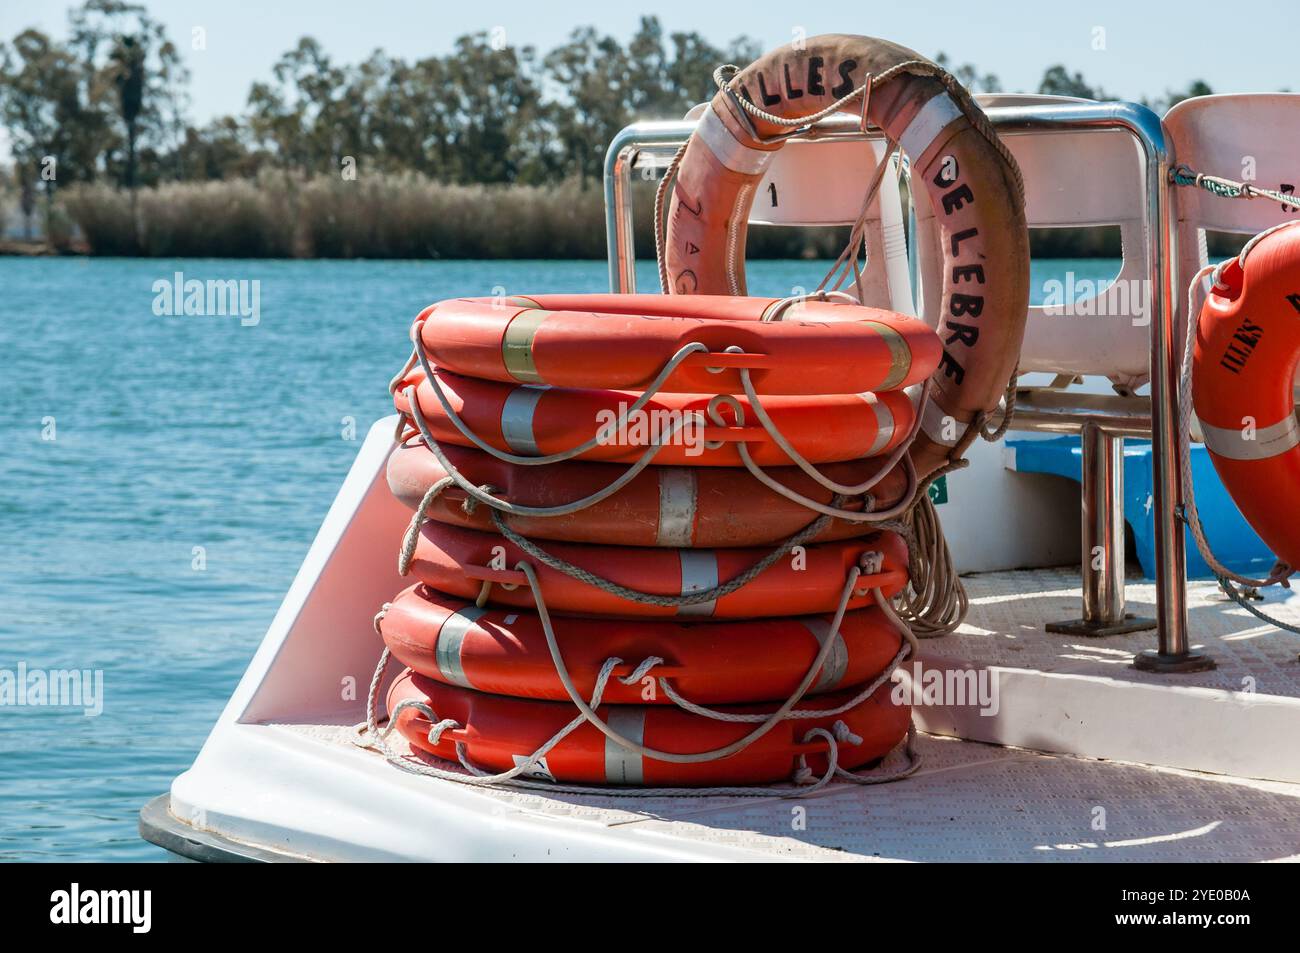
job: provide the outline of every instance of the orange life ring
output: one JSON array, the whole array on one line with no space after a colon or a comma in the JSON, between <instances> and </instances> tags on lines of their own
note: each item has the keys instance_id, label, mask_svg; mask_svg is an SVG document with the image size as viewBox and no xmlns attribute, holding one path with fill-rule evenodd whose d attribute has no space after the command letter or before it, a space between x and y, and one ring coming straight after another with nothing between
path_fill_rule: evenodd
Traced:
<instances>
[{"instance_id":1,"label":"orange life ring","mask_svg":"<svg viewBox=\"0 0 1300 953\"><path fill-rule=\"evenodd\" d=\"M672 703L658 688L658 678L668 678L683 697L702 704L757 702L791 696L831 634L831 615L724 622L682 623L672 621L554 618L556 641L578 692L590 699L601 667L612 656L626 660L613 676L627 676L643 660L654 655L665 660L640 681L627 686L615 677L608 681L603 700L616 704ZM397 595L379 623L383 639L400 663L438 681L495 694L563 701L569 698L552 662L541 622L536 612L482 606L416 585ZM866 683L886 670L901 649L902 636L877 607L845 613L831 653L809 693L820 694Z\"/></svg>"},{"instance_id":2,"label":"orange life ring","mask_svg":"<svg viewBox=\"0 0 1300 953\"><path fill-rule=\"evenodd\" d=\"M811 301L780 322L759 323L777 300L739 297L711 297L688 303L658 295L551 295L534 297L454 299L431 306L416 319L417 330L430 362L458 374L502 382L603 389L647 390L673 356L686 345L701 344L708 349L688 355L658 387L664 393L741 393L738 367L748 368L756 393L793 395L894 390L926 379L939 363L940 349L935 333L918 319L840 301ZM723 353L737 346L745 353Z\"/></svg>"},{"instance_id":3,"label":"orange life ring","mask_svg":"<svg viewBox=\"0 0 1300 953\"><path fill-rule=\"evenodd\" d=\"M707 395L660 393L629 418L630 407L641 395L635 391L585 390L509 384L462 376L435 367L435 374L453 409L473 433L493 448L526 456L555 454L601 436L600 442L580 455L580 459L634 464L656 438L667 441L653 460L660 465L741 467L743 463L735 444L746 441L752 459L760 466L789 466L794 462L768 435L745 397L734 397L745 414L744 427L698 426L671 431L672 424L689 418L703 422L713 397ZM798 453L816 464L887 454L905 440L916 416L911 399L902 391L874 393L766 397L761 401L770 418ZM393 396L398 411L410 417L407 388L415 384L420 410L435 440L466 446L471 444L449 417L418 366L406 374ZM724 420L735 422L734 410L724 403L717 407ZM707 447L704 441L721 441L721 446ZM628 426L616 425L627 418Z\"/></svg>"},{"instance_id":4,"label":"orange life ring","mask_svg":"<svg viewBox=\"0 0 1300 953\"><path fill-rule=\"evenodd\" d=\"M1300 568L1300 424L1297 420L1293 387L1300 358L1300 228L1292 226L1264 236L1250 250L1243 265L1236 258L1223 266L1200 311L1193 360L1193 401L1206 446L1218 475L1250 525L1285 564Z\"/></svg>"},{"instance_id":5,"label":"orange life ring","mask_svg":"<svg viewBox=\"0 0 1300 953\"><path fill-rule=\"evenodd\" d=\"M499 513L510 528L527 537L615 545L717 548L766 545L785 539L807 526L818 514L757 482L747 471L709 467L650 467L612 496L576 512L555 517ZM625 469L620 465L570 461L547 465L540 480L536 468L512 464L478 450L445 443L441 449L453 466L475 486L495 486L497 495L516 505L538 508L559 506L589 496L613 483ZM449 474L423 441L413 440L394 448L387 463L387 480L390 491L410 509L418 508L429 488ZM454 485L441 494L426 514L440 522L489 532L494 529L487 505L465 510L466 494ZM895 466L871 490L874 511L886 510L901 502L910 484L901 466ZM884 457L824 465L822 470L831 479L846 485L858 485L879 473ZM795 467L769 470L767 475L802 495L829 506L834 495ZM874 531L870 523L834 519L810 542L859 536ZM844 504L846 508L861 507L860 500Z\"/></svg>"},{"instance_id":6,"label":"orange life ring","mask_svg":"<svg viewBox=\"0 0 1300 953\"><path fill-rule=\"evenodd\" d=\"M878 571L862 574L850 599L849 609L871 605L873 586L890 598L906 585L908 558L905 542L893 532L881 531L867 537L812 544L781 558L747 584L713 602L679 606L652 605L626 598L539 562L502 536L464 529L430 520L423 523L409 570L419 580L437 590L465 598L477 598L484 580L503 584L492 586L492 603L528 608L534 607L533 596L522 573L513 568L524 559L534 566L546 604L552 611L584 615L739 618L827 613L837 608L848 573L872 552L883 556ZM711 589L736 577L769 554L766 549L675 549L546 543L545 552L624 587L658 595L677 596Z\"/></svg>"},{"instance_id":7,"label":"orange life ring","mask_svg":"<svg viewBox=\"0 0 1300 953\"><path fill-rule=\"evenodd\" d=\"M740 752L715 761L680 764L644 757L615 744L590 722L580 725L547 753L535 776L568 783L664 786L706 786L787 781L798 768L801 755L815 775L825 772L827 744L821 739L803 740L812 728L830 729L841 720L855 737L838 743L839 766L846 769L861 767L884 757L906 737L910 720L910 706L894 704L888 682L861 704L838 716L783 721ZM430 721L424 713L407 706L394 719L397 730L417 752L456 762L459 742L472 764L490 771L510 771L573 720L575 709L571 704L513 698L469 690L430 679L408 670L396 678L386 697L390 713L406 700L427 705L439 719L453 719L461 727L445 730L436 745L429 741ZM602 705L595 713L613 729L649 748L685 754L715 749L736 742L754 730L752 724L719 721L692 714L674 706ZM800 707L832 709L850 699L851 692L805 698ZM764 707L726 706L725 711L763 713Z\"/></svg>"},{"instance_id":8,"label":"orange life ring","mask_svg":"<svg viewBox=\"0 0 1300 953\"><path fill-rule=\"evenodd\" d=\"M937 67L913 51L886 41L862 36L824 35L774 50L740 72L712 99L685 149L667 207L664 259L671 294L739 295L745 292L744 259L748 216L765 169L790 129L750 115L740 104L741 99L773 116L796 120L832 106L876 77L866 91L865 117L881 129L910 156L913 188L922 183L935 207L943 252L942 318L937 330L945 348L933 379L935 386L911 454L922 477L944 464L970 440L967 424L980 412L994 411L1018 362L1028 304L1029 249L1023 197L1015 165L984 121L977 105L953 82L945 83ZM857 115L864 110L862 93L837 108Z\"/></svg>"}]
</instances>

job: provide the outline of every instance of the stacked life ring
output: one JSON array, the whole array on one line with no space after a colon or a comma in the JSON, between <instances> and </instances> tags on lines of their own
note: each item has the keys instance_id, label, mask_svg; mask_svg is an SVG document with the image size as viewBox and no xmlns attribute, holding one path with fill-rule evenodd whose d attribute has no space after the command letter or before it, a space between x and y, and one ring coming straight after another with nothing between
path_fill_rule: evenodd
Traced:
<instances>
[{"instance_id":1,"label":"stacked life ring","mask_svg":"<svg viewBox=\"0 0 1300 953\"><path fill-rule=\"evenodd\" d=\"M388 732L399 732L411 751L399 763L455 780L668 789L828 781L879 762L911 736L910 707L894 701L890 676L915 645L890 602L909 582L907 544L884 524L902 514L918 489L916 469L907 454L921 423L907 389L933 375L943 352L935 332L917 319L836 299L789 301L732 296L548 295L523 298L455 299L426 308L412 325L413 356L391 386L402 425L388 463L389 488L415 512L399 553L399 570L413 579L376 620L386 651L406 668L387 689Z\"/></svg>"}]
</instances>

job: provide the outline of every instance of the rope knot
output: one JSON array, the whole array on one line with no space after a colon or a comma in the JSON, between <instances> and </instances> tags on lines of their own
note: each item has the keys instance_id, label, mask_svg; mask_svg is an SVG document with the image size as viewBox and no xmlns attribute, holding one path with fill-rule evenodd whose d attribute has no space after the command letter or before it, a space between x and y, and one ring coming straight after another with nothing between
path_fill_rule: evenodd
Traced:
<instances>
[{"instance_id":1,"label":"rope knot","mask_svg":"<svg viewBox=\"0 0 1300 953\"><path fill-rule=\"evenodd\" d=\"M442 736L448 729L456 729L462 727L454 719L446 718L432 725L429 730L427 737L430 744L436 747L441 741Z\"/></svg>"},{"instance_id":2,"label":"rope knot","mask_svg":"<svg viewBox=\"0 0 1300 953\"><path fill-rule=\"evenodd\" d=\"M631 685L638 682L647 675L650 670L664 662L663 658L655 656L650 656L645 659L628 675L623 677L619 677L619 681L626 685Z\"/></svg>"},{"instance_id":3,"label":"rope knot","mask_svg":"<svg viewBox=\"0 0 1300 953\"><path fill-rule=\"evenodd\" d=\"M853 732L844 720L836 720L832 726L832 734L837 742L844 743L855 746L862 744L863 738Z\"/></svg>"},{"instance_id":4,"label":"rope knot","mask_svg":"<svg viewBox=\"0 0 1300 953\"><path fill-rule=\"evenodd\" d=\"M812 771L808 765L805 756L800 755L797 761L796 767L791 779L793 784L801 786L805 786L814 783L816 779Z\"/></svg>"},{"instance_id":5,"label":"rope knot","mask_svg":"<svg viewBox=\"0 0 1300 953\"><path fill-rule=\"evenodd\" d=\"M884 554L880 551L869 551L862 554L859 558L859 565L864 575L875 575L882 572L884 564Z\"/></svg>"}]
</instances>

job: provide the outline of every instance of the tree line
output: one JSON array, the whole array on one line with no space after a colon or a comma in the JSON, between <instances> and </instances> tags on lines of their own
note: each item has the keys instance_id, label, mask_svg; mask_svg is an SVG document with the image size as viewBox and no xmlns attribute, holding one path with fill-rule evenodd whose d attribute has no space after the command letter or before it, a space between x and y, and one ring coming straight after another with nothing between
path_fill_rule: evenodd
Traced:
<instances>
[{"instance_id":1,"label":"tree line","mask_svg":"<svg viewBox=\"0 0 1300 953\"><path fill-rule=\"evenodd\" d=\"M49 204L58 189L77 184L129 190L134 210L136 186L261 179L274 173L298 182L351 169L386 174L415 174L436 183L541 186L572 180L584 186L600 177L606 144L633 119L677 117L714 93L713 68L722 63L746 64L764 52L757 42L743 35L720 47L694 32L667 32L656 16L644 16L627 44L587 26L575 29L564 44L548 51L509 44L499 31L461 36L446 54L407 60L378 51L360 63L340 63L307 35L272 65L268 77L251 84L243 112L198 124L189 119L188 74L181 48L143 5L123 0L90 0L71 11L64 38L28 28L0 45L0 120L7 132L13 160L8 178L29 221L39 194ZM1047 68L1038 91L1105 99L1106 93L1060 65ZM1001 91L998 76L935 56L973 91ZM1184 93L1168 93L1161 106L1210 90L1198 80ZM199 48L206 40L198 32L182 41Z\"/></svg>"}]
</instances>

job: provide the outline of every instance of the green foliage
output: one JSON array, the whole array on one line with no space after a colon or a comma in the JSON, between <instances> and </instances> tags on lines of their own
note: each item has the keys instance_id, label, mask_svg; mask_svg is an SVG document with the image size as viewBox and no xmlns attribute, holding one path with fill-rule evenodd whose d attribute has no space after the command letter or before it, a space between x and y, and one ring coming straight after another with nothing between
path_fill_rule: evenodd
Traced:
<instances>
[{"instance_id":1,"label":"green foliage","mask_svg":"<svg viewBox=\"0 0 1300 953\"><path fill-rule=\"evenodd\" d=\"M605 251L598 184L608 143L629 121L677 117L715 93L714 68L727 62L743 66L762 54L758 43L742 36L719 48L695 32L666 32L657 16L644 16L628 44L584 26L548 53L509 45L497 34L460 36L449 53L408 61L377 51L359 64L336 63L315 39L305 35L249 90L245 112L196 126L186 120L188 76L175 45L142 5L124 0L87 0L70 12L66 41L29 28L0 46L0 122L8 132L14 160L9 192L30 226L39 208L46 235L66 243L74 222L93 251L116 254L199 254L600 257ZM750 236L751 255L817 255L838 250L834 233L759 229ZM1057 64L1045 72L1040 92L1098 98L1108 94ZM935 59L974 92L999 92L999 77L938 54ZM1199 80L1183 93L1167 92L1161 107L1210 91ZM55 206L55 188L78 187Z\"/></svg>"},{"instance_id":2,"label":"green foliage","mask_svg":"<svg viewBox=\"0 0 1300 953\"><path fill-rule=\"evenodd\" d=\"M1081 73L1070 74L1064 65L1056 64L1046 70L1039 86L1038 92L1044 94L1064 96L1095 100L1104 100L1112 98L1099 87L1093 87L1086 82Z\"/></svg>"}]
</instances>

